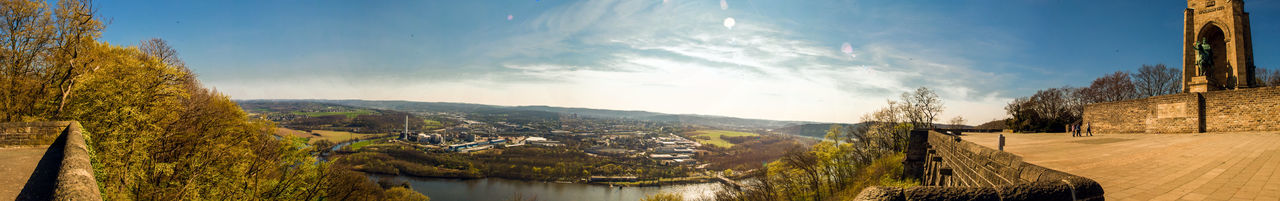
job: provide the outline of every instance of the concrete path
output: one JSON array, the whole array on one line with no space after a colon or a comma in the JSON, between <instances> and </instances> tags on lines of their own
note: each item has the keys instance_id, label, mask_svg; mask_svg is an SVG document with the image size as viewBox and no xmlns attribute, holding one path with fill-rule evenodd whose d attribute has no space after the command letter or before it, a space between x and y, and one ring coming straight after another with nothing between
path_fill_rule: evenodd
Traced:
<instances>
[{"instance_id":1,"label":"concrete path","mask_svg":"<svg viewBox=\"0 0 1280 201\"><path fill-rule=\"evenodd\" d=\"M1264 200L1273 201L1280 200L1280 147L1280 132L1260 133L1155 134L1097 134L1091 137L1073 137L1065 133L1037 134L1005 134L1007 141L1006 151L1020 155L1027 162L1093 179L1101 184L1105 191L1107 200L1123 201L1132 200ZM963 139L985 146L996 148L999 136L994 133L967 133Z\"/></svg>"}]
</instances>

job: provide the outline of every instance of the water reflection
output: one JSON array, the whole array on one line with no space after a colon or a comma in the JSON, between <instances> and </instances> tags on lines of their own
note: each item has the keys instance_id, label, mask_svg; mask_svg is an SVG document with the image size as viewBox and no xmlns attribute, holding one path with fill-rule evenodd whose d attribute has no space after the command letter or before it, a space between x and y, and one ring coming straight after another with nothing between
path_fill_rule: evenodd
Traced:
<instances>
[{"instance_id":1,"label":"water reflection","mask_svg":"<svg viewBox=\"0 0 1280 201\"><path fill-rule=\"evenodd\" d=\"M604 200L635 201L645 196L662 192L674 192L683 195L686 200L698 200L711 197L715 191L723 187L718 183L712 183L673 185L658 187L625 187L621 188L597 185L570 183L535 182L494 178L464 180L458 179L427 179L402 177L398 176L395 178L409 182L413 189L429 196L434 201L477 200L505 200L509 199L518 193L526 197L536 196L537 200L554 200L577 201ZM374 180L380 176L370 175Z\"/></svg>"}]
</instances>

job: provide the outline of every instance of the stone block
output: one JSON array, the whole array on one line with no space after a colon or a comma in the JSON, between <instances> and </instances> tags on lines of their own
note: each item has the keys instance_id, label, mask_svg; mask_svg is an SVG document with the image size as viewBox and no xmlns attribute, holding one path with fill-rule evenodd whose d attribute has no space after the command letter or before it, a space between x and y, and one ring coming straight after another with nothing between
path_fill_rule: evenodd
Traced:
<instances>
[{"instance_id":1,"label":"stone block","mask_svg":"<svg viewBox=\"0 0 1280 201\"><path fill-rule=\"evenodd\" d=\"M995 188L989 187L945 187L923 186L921 187L914 187L903 190L907 200L933 201L956 200L1001 200Z\"/></svg>"},{"instance_id":2,"label":"stone block","mask_svg":"<svg viewBox=\"0 0 1280 201\"><path fill-rule=\"evenodd\" d=\"M1025 181L1039 181L1040 176L1044 174L1048 169L1036 165L1032 165L1028 164L1023 167L1020 173L1020 178Z\"/></svg>"},{"instance_id":3,"label":"stone block","mask_svg":"<svg viewBox=\"0 0 1280 201\"><path fill-rule=\"evenodd\" d=\"M873 187L868 187L861 191L858 195L854 200L861 201L906 201L906 197L903 193L903 189L895 187L871 186Z\"/></svg>"}]
</instances>

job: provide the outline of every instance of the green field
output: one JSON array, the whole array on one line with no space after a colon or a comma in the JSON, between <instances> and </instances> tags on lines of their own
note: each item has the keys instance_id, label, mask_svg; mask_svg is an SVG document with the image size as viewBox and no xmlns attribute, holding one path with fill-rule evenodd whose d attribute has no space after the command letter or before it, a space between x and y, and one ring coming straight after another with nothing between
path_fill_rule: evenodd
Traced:
<instances>
[{"instance_id":1,"label":"green field","mask_svg":"<svg viewBox=\"0 0 1280 201\"><path fill-rule=\"evenodd\" d=\"M353 118L359 115L368 115L377 114L377 112L370 110L362 109L358 109L353 111L333 112L301 112L295 111L290 113L298 115L304 115L310 117L314 117L334 115L344 115L348 118Z\"/></svg>"},{"instance_id":2,"label":"green field","mask_svg":"<svg viewBox=\"0 0 1280 201\"><path fill-rule=\"evenodd\" d=\"M352 143L348 146L351 150L358 150L361 148L368 146L379 146L394 145L388 140L396 138L394 137L383 137L379 138L361 141L356 142Z\"/></svg>"},{"instance_id":3,"label":"green field","mask_svg":"<svg viewBox=\"0 0 1280 201\"><path fill-rule=\"evenodd\" d=\"M339 142L357 139L363 139L378 136L381 134L363 134L341 131L319 130L314 130L311 132L276 127L275 130L275 135L286 136L291 136L300 138L304 142L308 142L313 143L320 140L327 140L331 142ZM319 136L313 135L311 133L319 134Z\"/></svg>"},{"instance_id":4,"label":"green field","mask_svg":"<svg viewBox=\"0 0 1280 201\"><path fill-rule=\"evenodd\" d=\"M426 125L427 128L425 129L435 129L442 128L443 126L443 124L437 121L428 119L425 119L423 120Z\"/></svg>"},{"instance_id":5,"label":"green field","mask_svg":"<svg viewBox=\"0 0 1280 201\"><path fill-rule=\"evenodd\" d=\"M728 148L729 148L735 145L731 143L722 139L721 136L728 136L732 137L741 136L758 136L758 134L752 133L734 131L718 130L701 130L697 131L691 132L688 134L695 137L700 136L706 136L711 139L707 140L695 138L693 138L702 144L706 144Z\"/></svg>"},{"instance_id":6,"label":"green field","mask_svg":"<svg viewBox=\"0 0 1280 201\"><path fill-rule=\"evenodd\" d=\"M350 144L349 146L351 150L358 150L363 147L373 144L376 141L380 141L378 140L367 140L365 141L360 141Z\"/></svg>"}]
</instances>

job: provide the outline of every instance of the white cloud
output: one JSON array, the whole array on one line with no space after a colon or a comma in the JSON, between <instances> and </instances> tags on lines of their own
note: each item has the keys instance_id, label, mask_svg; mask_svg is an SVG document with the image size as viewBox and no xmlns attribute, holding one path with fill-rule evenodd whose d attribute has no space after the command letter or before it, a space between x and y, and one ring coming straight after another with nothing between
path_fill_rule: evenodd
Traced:
<instances>
[{"instance_id":1,"label":"white cloud","mask_svg":"<svg viewBox=\"0 0 1280 201\"><path fill-rule=\"evenodd\" d=\"M447 82L421 81L412 83L366 82L355 84L342 78L320 78L284 85L264 81L256 83L214 83L239 98L344 98L466 102L506 105L545 105L724 115L753 118L842 122L855 122L862 114L884 106L884 99L897 99L897 94L923 86L937 90L949 107L944 116L964 115L973 125L1003 116L1002 105L1009 100L991 88L1001 84L1001 75L973 69L972 62L946 49L931 49L929 45L896 40L877 41L874 37L852 46L849 54L841 53L841 41L819 41L808 35L791 32L764 17L729 9L723 12L707 2L676 2L599 0L569 3L533 17L518 29L528 32L473 47L471 51L485 52L483 59L493 60L498 69L470 79L451 79ZM739 21L732 30L721 25L725 17L735 17ZM561 62L568 57L589 57L590 62L573 63Z\"/></svg>"}]
</instances>

